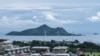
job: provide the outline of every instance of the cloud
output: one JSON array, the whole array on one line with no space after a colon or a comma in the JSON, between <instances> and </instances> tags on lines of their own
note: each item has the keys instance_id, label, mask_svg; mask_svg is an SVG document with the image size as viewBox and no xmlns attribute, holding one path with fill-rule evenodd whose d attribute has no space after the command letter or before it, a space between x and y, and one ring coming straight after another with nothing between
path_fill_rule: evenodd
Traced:
<instances>
[{"instance_id":1,"label":"cloud","mask_svg":"<svg viewBox=\"0 0 100 56\"><path fill-rule=\"evenodd\" d=\"M52 11L46 10L47 11L42 10L44 11L38 11L34 13L36 13L33 17L33 21L37 21L42 24L46 24L52 26L56 26L54 27L59 26L64 26L64 25L77 23L77 20L69 19L63 18L62 16L62 18L58 16L61 15L59 12Z\"/></svg>"},{"instance_id":2,"label":"cloud","mask_svg":"<svg viewBox=\"0 0 100 56\"><path fill-rule=\"evenodd\" d=\"M56 19L53 15L49 14L43 15L45 17L43 18L37 18L40 16L36 17L38 16L33 16L33 19L21 19L21 18L16 16L14 17L3 16L0 20L0 27L2 28L6 28L11 30L12 29L21 29L19 28L23 29L28 28L33 28L33 25L35 27L40 25L45 24L52 26L62 26L68 24L74 23L77 21L72 20L68 20Z\"/></svg>"},{"instance_id":3,"label":"cloud","mask_svg":"<svg viewBox=\"0 0 100 56\"><path fill-rule=\"evenodd\" d=\"M66 8L71 7L93 7L100 6L100 1L96 0L98 1L94 1L88 0L89 1L84 1L74 0L76 1L70 0L62 0L64 1L58 0L0 0L0 5L1 3L0 8L9 9L51 9L53 7L57 7L61 8L64 7L64 8L68 7ZM82 10L84 9L80 9L78 10ZM72 1L73 1L73 2L72 3Z\"/></svg>"},{"instance_id":4,"label":"cloud","mask_svg":"<svg viewBox=\"0 0 100 56\"><path fill-rule=\"evenodd\" d=\"M35 11L29 10L23 10L25 11L21 10L16 11L18 10L8 10L6 11L5 9L3 13L3 10L1 14L0 12L0 28L1 34L3 32L7 32L5 33L12 31L20 31L25 29L34 28L39 26L43 24L46 24L53 27L63 27L68 24L71 25L69 24L73 24L77 22L78 21L71 19L67 19L66 17L60 16L59 18L59 15L62 15L58 12L49 10L33 10Z\"/></svg>"},{"instance_id":5,"label":"cloud","mask_svg":"<svg viewBox=\"0 0 100 56\"><path fill-rule=\"evenodd\" d=\"M98 13L94 16L92 16L88 18L87 19L92 22L100 22L100 12L96 12Z\"/></svg>"},{"instance_id":6,"label":"cloud","mask_svg":"<svg viewBox=\"0 0 100 56\"><path fill-rule=\"evenodd\" d=\"M29 27L33 25L38 24L38 22L33 21L29 19L23 20L18 17L11 17L3 16L0 20L0 27L5 27L9 28L7 27L12 28L20 28Z\"/></svg>"},{"instance_id":7,"label":"cloud","mask_svg":"<svg viewBox=\"0 0 100 56\"><path fill-rule=\"evenodd\" d=\"M46 20L54 23L61 24L69 24L77 22L75 20L63 19L58 19L54 16L60 16L58 15L57 14L52 12L53 13L48 12L50 13L45 12L47 13L44 12L43 15L44 15Z\"/></svg>"},{"instance_id":8,"label":"cloud","mask_svg":"<svg viewBox=\"0 0 100 56\"><path fill-rule=\"evenodd\" d=\"M44 1L41 1L41 0L35 1L35 0L28 0L28 1L27 0L7 0L7 1L5 0L5 1L2 1L0 0L0 4L2 4L0 5L0 9L23 9L23 10L28 9L29 10L29 9L51 9L51 7L55 5L55 3L52 5L52 3L48 1L45 1L45 0ZM5 1L6 1L6 2ZM44 2L45 1L45 2ZM2 5L2 6L1 6Z\"/></svg>"},{"instance_id":9,"label":"cloud","mask_svg":"<svg viewBox=\"0 0 100 56\"><path fill-rule=\"evenodd\" d=\"M0 17L0 27L5 28L7 27L12 28L16 28L14 29L21 28L25 28L29 27L30 28L34 26L38 26L44 24L46 24L56 26L63 26L67 24L72 24L77 22L74 20L67 19L61 18L58 16L60 15L59 12L52 11L46 10L47 11L43 10L34 10L32 13L32 10L23 10L25 11L20 10L16 11L17 10L9 10L11 11L7 10L7 12L5 9L6 13L4 12L1 13L5 15L0 15L1 19Z\"/></svg>"},{"instance_id":10,"label":"cloud","mask_svg":"<svg viewBox=\"0 0 100 56\"><path fill-rule=\"evenodd\" d=\"M46 18L45 19L52 22L59 23L68 23L66 21L57 19L52 15L50 14L46 14L45 16Z\"/></svg>"}]
</instances>

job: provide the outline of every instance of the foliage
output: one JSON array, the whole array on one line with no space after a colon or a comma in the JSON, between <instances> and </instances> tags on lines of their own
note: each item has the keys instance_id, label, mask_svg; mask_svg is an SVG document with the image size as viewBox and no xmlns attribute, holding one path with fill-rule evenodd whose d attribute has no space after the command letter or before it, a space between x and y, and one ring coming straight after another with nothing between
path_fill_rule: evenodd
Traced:
<instances>
[{"instance_id":1,"label":"foliage","mask_svg":"<svg viewBox=\"0 0 100 56\"><path fill-rule=\"evenodd\" d=\"M75 52L77 48L81 48L83 51L90 52L90 51L93 52L100 52L100 46L95 44L96 43L89 42L85 42L81 43L77 40L76 40L72 42L63 40L64 41L57 41L53 40L49 41L44 41L34 40L32 41L27 42L21 41L13 41L14 46L15 45L24 46L32 46L30 47L35 46L47 46L51 48L51 50L52 52L52 48L56 46L68 46L70 51ZM77 45L76 46L76 44L77 44Z\"/></svg>"},{"instance_id":2,"label":"foliage","mask_svg":"<svg viewBox=\"0 0 100 56\"><path fill-rule=\"evenodd\" d=\"M0 39L0 42L7 41L7 39Z\"/></svg>"},{"instance_id":3,"label":"foliage","mask_svg":"<svg viewBox=\"0 0 100 56\"><path fill-rule=\"evenodd\" d=\"M74 34L68 33L66 30L60 27L54 28L52 28L44 24L45 25L43 25L39 27L25 30L21 31L22 32L13 31L7 34L8 35L22 35L26 36L24 35L29 36L44 36L45 34L49 36L57 36L59 34L61 36L67 36L76 35Z\"/></svg>"}]
</instances>

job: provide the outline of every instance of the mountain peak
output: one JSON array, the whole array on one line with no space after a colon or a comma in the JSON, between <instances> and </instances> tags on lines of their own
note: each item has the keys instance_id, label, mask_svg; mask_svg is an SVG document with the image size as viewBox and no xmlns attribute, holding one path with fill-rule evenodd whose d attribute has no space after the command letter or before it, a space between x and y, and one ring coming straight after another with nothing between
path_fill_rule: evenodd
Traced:
<instances>
[{"instance_id":1,"label":"mountain peak","mask_svg":"<svg viewBox=\"0 0 100 56\"><path fill-rule=\"evenodd\" d=\"M25 30L18 32L11 32L6 35L21 35L25 36L23 35L28 36L42 36L46 35L51 36L57 36L58 34L57 32L59 31L59 35L62 36L71 36L72 34L67 32L67 31L60 27L54 28L52 28L45 24L44 24L39 27Z\"/></svg>"},{"instance_id":2,"label":"mountain peak","mask_svg":"<svg viewBox=\"0 0 100 56\"><path fill-rule=\"evenodd\" d=\"M44 24L39 27L40 28L50 28L48 25Z\"/></svg>"}]
</instances>

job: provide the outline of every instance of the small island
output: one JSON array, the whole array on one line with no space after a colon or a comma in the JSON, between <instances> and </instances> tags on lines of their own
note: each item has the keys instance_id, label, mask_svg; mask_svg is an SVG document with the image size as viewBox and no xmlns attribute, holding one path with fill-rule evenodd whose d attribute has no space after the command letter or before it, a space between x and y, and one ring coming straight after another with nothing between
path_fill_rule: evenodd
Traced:
<instances>
[{"instance_id":1,"label":"small island","mask_svg":"<svg viewBox=\"0 0 100 56\"><path fill-rule=\"evenodd\" d=\"M71 36L73 35L76 36L80 34L73 34L68 32L63 28L60 27L52 28L45 24L43 25L42 25L36 28L27 29L19 32L17 31L13 31L6 34L7 35L21 36Z\"/></svg>"}]
</instances>

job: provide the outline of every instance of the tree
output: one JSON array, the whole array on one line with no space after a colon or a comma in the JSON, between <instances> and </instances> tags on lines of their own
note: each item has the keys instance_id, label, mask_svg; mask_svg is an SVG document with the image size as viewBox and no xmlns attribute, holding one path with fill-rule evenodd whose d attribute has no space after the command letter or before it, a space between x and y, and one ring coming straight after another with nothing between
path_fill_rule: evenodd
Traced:
<instances>
[{"instance_id":1,"label":"tree","mask_svg":"<svg viewBox=\"0 0 100 56\"><path fill-rule=\"evenodd\" d=\"M77 39L73 42L75 43L79 43L79 41Z\"/></svg>"},{"instance_id":2,"label":"tree","mask_svg":"<svg viewBox=\"0 0 100 56\"><path fill-rule=\"evenodd\" d=\"M0 39L0 42L7 41L7 39Z\"/></svg>"}]
</instances>

